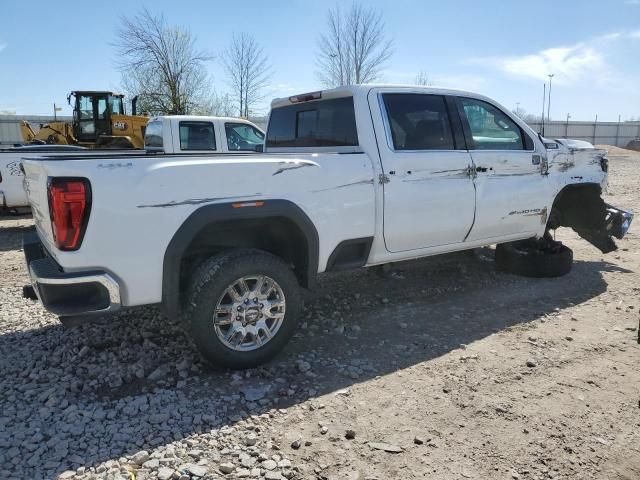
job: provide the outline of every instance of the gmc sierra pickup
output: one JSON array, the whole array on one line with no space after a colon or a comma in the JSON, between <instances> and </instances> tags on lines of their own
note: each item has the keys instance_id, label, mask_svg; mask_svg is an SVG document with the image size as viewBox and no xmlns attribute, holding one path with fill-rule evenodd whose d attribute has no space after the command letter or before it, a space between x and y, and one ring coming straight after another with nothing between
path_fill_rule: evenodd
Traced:
<instances>
[{"instance_id":1,"label":"gmc sierra pickup","mask_svg":"<svg viewBox=\"0 0 640 480\"><path fill-rule=\"evenodd\" d=\"M53 157L62 153L66 155L90 155L96 159L127 153L137 156L146 152L160 151L167 153L178 153L211 152L231 154L262 151L264 140L264 132L251 122L243 119L226 117L188 116L157 116L149 119L145 141L145 150L86 149L82 147L67 145L28 145L4 149L0 149L0 210L15 210L19 211L28 209L28 201L23 186L23 175L19 165L23 157L36 154Z\"/></svg>"},{"instance_id":2,"label":"gmc sierra pickup","mask_svg":"<svg viewBox=\"0 0 640 480\"><path fill-rule=\"evenodd\" d=\"M549 230L568 226L606 253L616 248L611 236L623 238L633 215L610 206L600 198L609 167L606 152L585 143L542 138L509 111L488 98L473 93L421 87L359 85L273 100L263 154L251 155L155 153L134 158L128 155L100 158L78 156L24 159L25 181L37 231L25 237L25 253L34 289L46 308L61 316L114 312L123 307L161 303L169 317L181 316L199 351L211 363L242 369L263 363L279 353L293 333L302 304L300 287L311 288L318 273L387 263L495 244L498 267L533 276L559 276L570 270L572 251L552 238ZM146 136L156 135L150 123Z\"/></svg>"}]
</instances>

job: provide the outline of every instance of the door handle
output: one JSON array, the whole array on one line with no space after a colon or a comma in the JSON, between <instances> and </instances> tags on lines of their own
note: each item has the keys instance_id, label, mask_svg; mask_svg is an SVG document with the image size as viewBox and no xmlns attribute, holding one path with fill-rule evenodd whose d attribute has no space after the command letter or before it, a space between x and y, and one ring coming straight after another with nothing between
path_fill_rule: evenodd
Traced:
<instances>
[{"instance_id":1,"label":"door handle","mask_svg":"<svg viewBox=\"0 0 640 480\"><path fill-rule=\"evenodd\" d=\"M477 171L475 172L487 172L488 168L487 167L483 167L477 166L475 170Z\"/></svg>"}]
</instances>

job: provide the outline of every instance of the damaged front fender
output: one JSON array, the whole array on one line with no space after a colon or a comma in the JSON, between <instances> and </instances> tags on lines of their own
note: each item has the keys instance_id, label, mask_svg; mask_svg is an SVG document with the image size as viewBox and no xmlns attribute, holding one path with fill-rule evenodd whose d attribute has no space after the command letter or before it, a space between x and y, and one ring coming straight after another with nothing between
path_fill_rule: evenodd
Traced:
<instances>
[{"instance_id":1,"label":"damaged front fender","mask_svg":"<svg viewBox=\"0 0 640 480\"><path fill-rule=\"evenodd\" d=\"M627 232L633 219L633 213L608 205L601 197L602 190L599 184L583 184L581 185L570 185L564 188L557 196L552 209L547 226L548 229L556 229L560 227L570 227L580 236L604 253L615 251L617 247L613 238L622 239Z\"/></svg>"}]
</instances>

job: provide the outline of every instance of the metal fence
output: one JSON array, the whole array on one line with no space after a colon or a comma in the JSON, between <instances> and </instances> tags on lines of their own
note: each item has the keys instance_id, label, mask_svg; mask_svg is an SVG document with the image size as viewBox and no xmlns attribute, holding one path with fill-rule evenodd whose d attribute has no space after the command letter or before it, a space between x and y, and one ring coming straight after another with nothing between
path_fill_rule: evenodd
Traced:
<instances>
[{"instance_id":1,"label":"metal fence","mask_svg":"<svg viewBox=\"0 0 640 480\"><path fill-rule=\"evenodd\" d=\"M569 138L588 141L593 144L604 144L624 147L632 140L640 138L640 122L595 122L573 121L566 122L560 121L552 121L549 123L545 122L544 127L544 136L550 138ZM537 132L541 132L541 124L538 122L529 122L528 124Z\"/></svg>"}]
</instances>

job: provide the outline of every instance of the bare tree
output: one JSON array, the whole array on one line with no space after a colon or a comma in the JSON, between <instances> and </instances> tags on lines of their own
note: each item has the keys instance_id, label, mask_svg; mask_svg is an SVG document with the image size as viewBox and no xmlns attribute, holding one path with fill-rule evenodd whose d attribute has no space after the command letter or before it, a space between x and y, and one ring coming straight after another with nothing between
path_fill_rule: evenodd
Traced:
<instances>
[{"instance_id":1,"label":"bare tree","mask_svg":"<svg viewBox=\"0 0 640 480\"><path fill-rule=\"evenodd\" d=\"M228 93L220 94L214 90L211 95L208 101L199 105L191 113L198 115L206 115L228 117L235 116L236 110L231 97Z\"/></svg>"},{"instance_id":2,"label":"bare tree","mask_svg":"<svg viewBox=\"0 0 640 480\"><path fill-rule=\"evenodd\" d=\"M318 43L319 52L317 56L318 76L322 83L330 87L352 84L369 83L380 79L382 70L392 53L393 47L393 41L386 38L381 13L370 7L365 7L358 3L353 3L347 12L343 12L338 5L327 13L327 32L320 35Z\"/></svg>"},{"instance_id":3,"label":"bare tree","mask_svg":"<svg viewBox=\"0 0 640 480\"><path fill-rule=\"evenodd\" d=\"M248 117L253 111L255 104L264 98L263 90L267 86L271 73L271 69L268 58L262 49L251 35L244 33L234 35L231 43L222 56L235 104L240 117Z\"/></svg>"},{"instance_id":4,"label":"bare tree","mask_svg":"<svg viewBox=\"0 0 640 480\"><path fill-rule=\"evenodd\" d=\"M415 85L426 86L433 86L433 83L429 78L425 71L420 71L420 72L415 78L414 83Z\"/></svg>"},{"instance_id":5,"label":"bare tree","mask_svg":"<svg viewBox=\"0 0 640 480\"><path fill-rule=\"evenodd\" d=\"M140 109L152 113L187 114L207 101L211 88L205 65L212 57L203 51L196 49L195 38L190 31L181 27L168 25L163 15L154 15L145 8L132 17L122 16L114 44L118 57L117 65L123 76L123 86L128 93L138 95Z\"/></svg>"}]
</instances>

